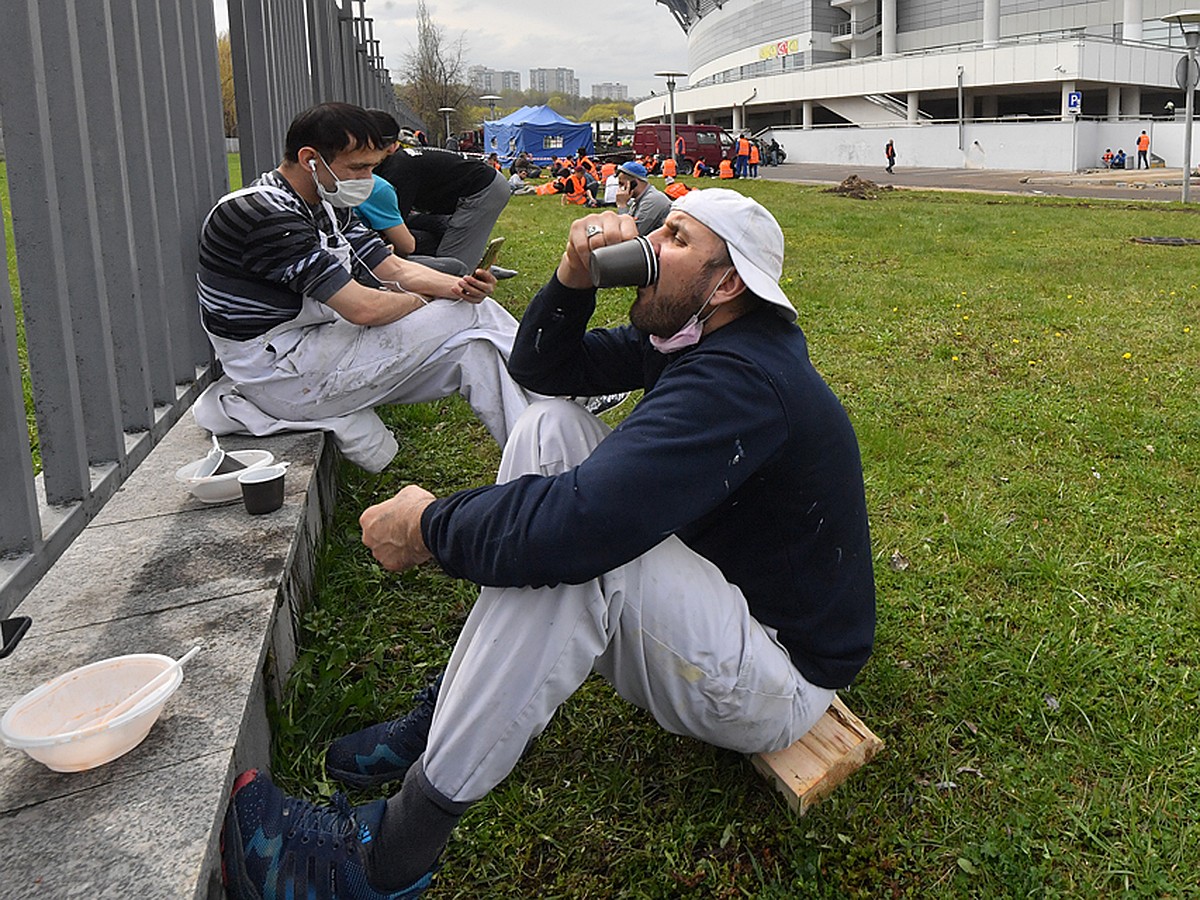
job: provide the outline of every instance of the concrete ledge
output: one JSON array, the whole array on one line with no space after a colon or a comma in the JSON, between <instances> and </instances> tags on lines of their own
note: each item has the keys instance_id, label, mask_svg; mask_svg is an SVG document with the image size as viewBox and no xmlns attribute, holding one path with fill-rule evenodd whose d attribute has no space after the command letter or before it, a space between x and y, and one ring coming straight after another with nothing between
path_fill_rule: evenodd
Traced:
<instances>
[{"instance_id":1,"label":"concrete ledge","mask_svg":"<svg viewBox=\"0 0 1200 900\"><path fill-rule=\"evenodd\" d=\"M233 777L243 769L270 763L266 694L278 695L296 654L295 618L309 598L315 550L334 504L336 454L322 433L288 434L262 439L228 437L221 441L225 449L262 448L289 462L284 506L274 513L251 518L238 501L210 506L193 499L174 478L175 469L208 451L209 437L187 414L175 425L17 609L34 623L13 655L0 661L0 710L6 711L23 693L75 666L129 652L157 652L177 657L198 642L206 647L186 668L184 681L143 743L122 758L87 773L54 774L19 751L0 747L0 842L5 860L0 894L9 897L220 898L218 835Z\"/></svg>"}]
</instances>

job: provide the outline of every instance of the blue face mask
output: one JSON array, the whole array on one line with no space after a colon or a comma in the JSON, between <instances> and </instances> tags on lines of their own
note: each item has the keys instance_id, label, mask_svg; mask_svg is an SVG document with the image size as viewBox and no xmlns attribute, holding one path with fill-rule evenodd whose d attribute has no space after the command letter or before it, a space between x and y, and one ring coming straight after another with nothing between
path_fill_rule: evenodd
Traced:
<instances>
[{"instance_id":1,"label":"blue face mask","mask_svg":"<svg viewBox=\"0 0 1200 900\"><path fill-rule=\"evenodd\" d=\"M702 336L704 323L716 313L716 307L702 319L698 318L700 313L715 294L734 267L729 267L697 310L674 335L668 338L661 338L655 335L650 335L649 339L652 346L660 353L667 354L697 344Z\"/></svg>"}]
</instances>

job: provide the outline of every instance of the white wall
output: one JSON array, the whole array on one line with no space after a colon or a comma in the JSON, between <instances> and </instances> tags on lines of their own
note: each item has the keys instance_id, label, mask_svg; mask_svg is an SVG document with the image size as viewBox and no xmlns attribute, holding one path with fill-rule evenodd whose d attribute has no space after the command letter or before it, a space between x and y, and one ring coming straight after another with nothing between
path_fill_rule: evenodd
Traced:
<instances>
[{"instance_id":1,"label":"white wall","mask_svg":"<svg viewBox=\"0 0 1200 900\"><path fill-rule=\"evenodd\" d=\"M773 128L766 138L774 137L786 150L788 163L828 163L884 167L883 148L889 138L895 142L899 167L964 168L1066 172L1099 167L1099 159L1105 148L1124 148L1131 158L1136 158L1136 138L1144 128L1151 137L1151 152L1162 157L1169 168L1182 167L1183 121L1129 121L1118 123L1094 121L1064 122L1002 122L965 124L963 129L966 152L960 150L957 124L898 125L887 127L831 127L806 130L798 128ZM1195 148L1194 156L1200 160L1200 147Z\"/></svg>"}]
</instances>

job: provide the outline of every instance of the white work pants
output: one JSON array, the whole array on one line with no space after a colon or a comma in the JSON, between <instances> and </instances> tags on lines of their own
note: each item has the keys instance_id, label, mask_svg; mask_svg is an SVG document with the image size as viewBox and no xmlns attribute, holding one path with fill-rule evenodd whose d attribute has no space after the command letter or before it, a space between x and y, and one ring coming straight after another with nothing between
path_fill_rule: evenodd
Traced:
<instances>
[{"instance_id":1,"label":"white work pants","mask_svg":"<svg viewBox=\"0 0 1200 900\"><path fill-rule=\"evenodd\" d=\"M392 323L370 327L355 325L311 298L306 298L300 316L256 339L232 341L209 335L217 355L239 392L265 413L281 420L308 420L335 417L385 404L425 402L460 393L502 447L531 397L513 381L506 368L517 327L515 319L490 297L479 304L444 299L436 300Z\"/></svg>"},{"instance_id":2,"label":"white work pants","mask_svg":"<svg viewBox=\"0 0 1200 900\"><path fill-rule=\"evenodd\" d=\"M483 588L456 645L441 688L422 767L431 785L449 800L471 802L481 799L511 771L531 740L543 731L557 708L595 671L605 677L627 701L649 711L665 730L745 753L781 749L804 735L827 709L836 692L809 684L794 667L772 631L752 618L740 589L728 583L717 568L672 536L635 560L584 584L540 588ZM502 483L528 473L557 474L583 461L609 432L607 426L575 404L558 399L535 402L522 417L506 445L498 480Z\"/></svg>"}]
</instances>

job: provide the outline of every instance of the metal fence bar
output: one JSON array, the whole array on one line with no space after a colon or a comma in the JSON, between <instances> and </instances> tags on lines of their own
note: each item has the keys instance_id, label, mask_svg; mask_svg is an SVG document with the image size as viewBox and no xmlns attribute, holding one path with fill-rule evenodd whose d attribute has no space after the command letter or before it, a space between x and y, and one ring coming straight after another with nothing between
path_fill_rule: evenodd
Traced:
<instances>
[{"instance_id":1,"label":"metal fence bar","mask_svg":"<svg viewBox=\"0 0 1200 900\"><path fill-rule=\"evenodd\" d=\"M195 297L199 228L206 213L229 186L212 4L190 0L9 0L0 32L0 96L20 293L14 297L6 278L0 288L0 551L0 616L13 609L213 376L212 352L199 321ZM365 39L367 31L347 0L230 0L230 23L243 169L250 177L275 165L287 125L297 112L319 100L344 100L390 108L409 120ZM23 325L42 471L34 463L18 352Z\"/></svg>"}]
</instances>

